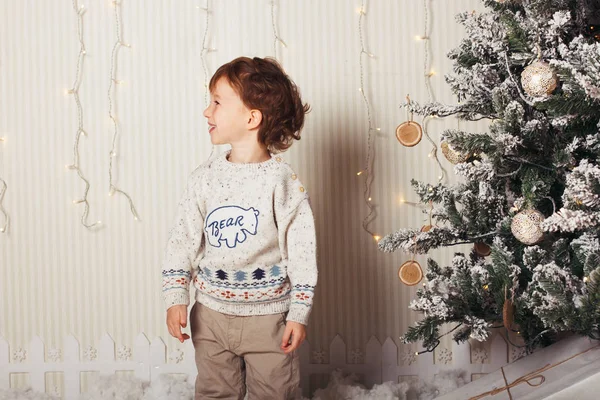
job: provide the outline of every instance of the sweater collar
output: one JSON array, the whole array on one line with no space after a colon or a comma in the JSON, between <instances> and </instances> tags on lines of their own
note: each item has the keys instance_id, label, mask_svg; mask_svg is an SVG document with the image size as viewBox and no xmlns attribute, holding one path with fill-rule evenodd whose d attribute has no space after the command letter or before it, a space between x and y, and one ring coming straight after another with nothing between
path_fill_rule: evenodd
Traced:
<instances>
[{"instance_id":1,"label":"sweater collar","mask_svg":"<svg viewBox=\"0 0 600 400\"><path fill-rule=\"evenodd\" d=\"M267 169L272 167L277 164L276 157L274 157L272 153L269 153L271 157L270 159L262 162L250 163L235 163L228 160L228 157L232 150L228 150L220 154L219 163L229 170L241 172L242 171L246 171L255 172Z\"/></svg>"}]
</instances>

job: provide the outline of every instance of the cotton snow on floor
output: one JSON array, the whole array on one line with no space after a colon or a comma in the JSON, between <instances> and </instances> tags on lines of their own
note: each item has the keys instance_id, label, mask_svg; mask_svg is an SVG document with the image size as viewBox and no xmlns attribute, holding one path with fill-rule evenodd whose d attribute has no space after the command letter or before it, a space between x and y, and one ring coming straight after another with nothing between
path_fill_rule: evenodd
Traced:
<instances>
[{"instance_id":1,"label":"cotton snow on floor","mask_svg":"<svg viewBox=\"0 0 600 400\"><path fill-rule=\"evenodd\" d=\"M429 400L453 390L463 385L465 381L460 371L452 371L440 373L433 381L417 384L387 382L368 389L356 382L355 376L345 374L336 370L332 375L327 388L315 390L312 400L333 400L342 399L365 400L385 400L390 399L409 400L413 399L422 400ZM90 385L87 392L81 395L80 400L193 400L193 385L189 384L183 376L173 376L165 375L151 383L134 378L115 375L102 376L95 382ZM0 389L0 400L56 400L56 397L26 389L16 389L4 390ZM310 400L305 397L301 400Z\"/></svg>"}]
</instances>

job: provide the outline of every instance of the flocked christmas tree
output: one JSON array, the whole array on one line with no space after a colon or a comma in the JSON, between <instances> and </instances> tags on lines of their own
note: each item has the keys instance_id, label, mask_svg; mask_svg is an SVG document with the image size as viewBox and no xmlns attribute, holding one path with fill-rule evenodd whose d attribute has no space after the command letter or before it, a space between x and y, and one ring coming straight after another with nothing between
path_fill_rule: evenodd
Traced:
<instances>
[{"instance_id":1,"label":"flocked christmas tree","mask_svg":"<svg viewBox=\"0 0 600 400\"><path fill-rule=\"evenodd\" d=\"M454 64L453 73L445 78L458 100L456 105L410 103L405 106L419 115L454 116L471 121L486 119L490 121L489 131L483 134L451 129L442 133L442 149L462 182L452 186L411 181L423 204L432 205L431 213L435 223L431 230L402 229L381 239L379 245L380 250L424 254L433 248L465 243L475 244L470 254L456 253L449 266L441 266L429 258L426 282L409 307L425 316L402 337L405 342L422 341L426 349L431 350L438 345L442 325L450 323L454 340L461 342L470 338L485 340L495 328L518 332L528 347L550 344L560 332L573 332L599 339L600 307L600 45L599 40L600 0L484 0L486 13L465 12L456 18L466 29L466 38L448 54Z\"/></svg>"}]
</instances>

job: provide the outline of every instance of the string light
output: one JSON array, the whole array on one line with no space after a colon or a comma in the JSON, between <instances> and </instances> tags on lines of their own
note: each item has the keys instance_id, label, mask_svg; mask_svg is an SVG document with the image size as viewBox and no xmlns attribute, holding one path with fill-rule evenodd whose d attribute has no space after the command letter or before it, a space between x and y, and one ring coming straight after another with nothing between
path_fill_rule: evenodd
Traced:
<instances>
[{"instance_id":1,"label":"string light","mask_svg":"<svg viewBox=\"0 0 600 400\"><path fill-rule=\"evenodd\" d=\"M83 34L83 16L86 10L85 5L77 5L77 0L73 0L72 5L77 18L77 31L80 47L77 60L76 71L76 76L72 88L65 90L66 94L73 95L77 108L78 122L78 126L74 140L73 151L73 160L72 164L65 165L67 169L76 171L79 177L85 184L83 195L79 200L73 202L73 204L84 204L84 210L81 217L81 224L90 230L100 224L100 221L89 224L88 219L90 206L87 198L90 187L90 183L83 173L80 167L80 155L79 142L81 135L88 136L83 127L83 110L78 91L81 84L83 71L83 61L86 54L86 49Z\"/></svg>"},{"instance_id":2,"label":"string light","mask_svg":"<svg viewBox=\"0 0 600 400\"><path fill-rule=\"evenodd\" d=\"M275 1L273 0L270 2L271 8L271 18L274 40L274 56L277 60L278 59L277 54L277 43L279 42L282 46L287 48L287 44L279 37L277 27L276 29L275 7Z\"/></svg>"},{"instance_id":3,"label":"string light","mask_svg":"<svg viewBox=\"0 0 600 400\"><path fill-rule=\"evenodd\" d=\"M10 218L3 206L3 202L4 196L7 190L8 186L5 180L0 176L0 212L3 216L4 222L0 229L0 233L6 233L8 230ZM5 137L0 137L0 143L5 143L6 141Z\"/></svg>"},{"instance_id":4,"label":"string light","mask_svg":"<svg viewBox=\"0 0 600 400\"><path fill-rule=\"evenodd\" d=\"M590 280L589 279L587 276L583 278L584 283L586 283Z\"/></svg>"},{"instance_id":5,"label":"string light","mask_svg":"<svg viewBox=\"0 0 600 400\"><path fill-rule=\"evenodd\" d=\"M208 103L209 83L209 75L205 57L207 52L216 51L216 49L207 46L207 42L209 29L209 24L210 8L209 0L206 0L206 6L204 7L197 6L196 8L203 10L205 13L205 27L203 35L202 44L202 48L200 52L201 63L203 71L204 77L204 99L205 107L208 107ZM215 145L213 144L211 148L211 152L209 156L209 160L211 158L215 150Z\"/></svg>"},{"instance_id":6,"label":"string light","mask_svg":"<svg viewBox=\"0 0 600 400\"><path fill-rule=\"evenodd\" d=\"M364 199L369 211L368 215L363 219L362 226L365 231L375 238L377 236L367 228L374 217L375 207L371 202L371 197L370 195L373 178L372 167L373 169L373 158L372 154L373 150L372 137L372 131L380 131L380 129L374 127L372 123L372 118L370 105L368 99L365 94L364 87L364 72L362 56L365 54L371 58L374 58L374 55L366 50L364 42L362 24L363 18L366 14L365 7L365 0L363 0L361 6L358 10L359 17L358 22L358 26L361 50L359 56L360 78L360 85L359 90L361 93L366 108L368 121L368 146L366 164L364 169L356 175L360 175L364 172L366 176L364 183Z\"/></svg>"},{"instance_id":7,"label":"string light","mask_svg":"<svg viewBox=\"0 0 600 400\"><path fill-rule=\"evenodd\" d=\"M431 84L431 78L436 74L434 70L430 65L430 50L431 42L429 34L430 28L429 24L430 18L429 19L430 10L428 6L428 0L423 0L424 10L424 34L415 36L416 41L424 41L424 71L425 83L428 95L428 102L430 103L435 100L435 98ZM430 136L428 132L427 126L430 119L437 118L437 115L433 114L424 117L422 127L423 133L431 144L432 145L432 149L428 155L429 158L433 158L436 162L441 171L441 175L437 176L440 183L447 175L446 169L445 169L437 156L438 147L435 141Z\"/></svg>"},{"instance_id":8,"label":"string light","mask_svg":"<svg viewBox=\"0 0 600 400\"><path fill-rule=\"evenodd\" d=\"M113 103L112 94L113 84L119 84L123 82L116 79L114 75L116 68L118 51L122 47L131 47L124 42L121 36L121 1L113 1L112 4L114 9L116 36L116 41L112 48L111 57L111 64L109 86L108 91L109 113L109 118L112 120L114 129L111 150L109 154L109 193L121 193L128 199L130 210L135 220L139 219L138 215L133 202L129 194L117 187L113 181L113 163L116 158L116 151L115 149L117 137L119 132L118 127L118 123L116 117L113 113Z\"/></svg>"},{"instance_id":9,"label":"string light","mask_svg":"<svg viewBox=\"0 0 600 400\"><path fill-rule=\"evenodd\" d=\"M204 75L205 97L205 106L208 107L208 71L206 63L205 55L207 52L217 50L213 48L207 47L207 42L209 26L209 13L210 15L209 6L209 0L206 1L206 6L204 7L197 6L197 8L201 8L205 13L205 28L203 36L201 53L201 59Z\"/></svg>"}]
</instances>

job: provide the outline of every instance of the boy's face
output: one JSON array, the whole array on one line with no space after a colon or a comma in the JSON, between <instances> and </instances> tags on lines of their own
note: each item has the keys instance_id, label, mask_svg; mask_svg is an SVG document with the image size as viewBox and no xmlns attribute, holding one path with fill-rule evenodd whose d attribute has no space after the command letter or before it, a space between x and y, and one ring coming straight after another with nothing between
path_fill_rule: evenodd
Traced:
<instances>
[{"instance_id":1,"label":"boy's face","mask_svg":"<svg viewBox=\"0 0 600 400\"><path fill-rule=\"evenodd\" d=\"M251 121L252 117L251 111L245 106L240 98L225 78L220 78L217 82L213 92L211 92L211 103L204 111L204 115L208 121L212 144L216 145L225 144L240 144L250 139L249 131L252 127Z\"/></svg>"}]
</instances>

